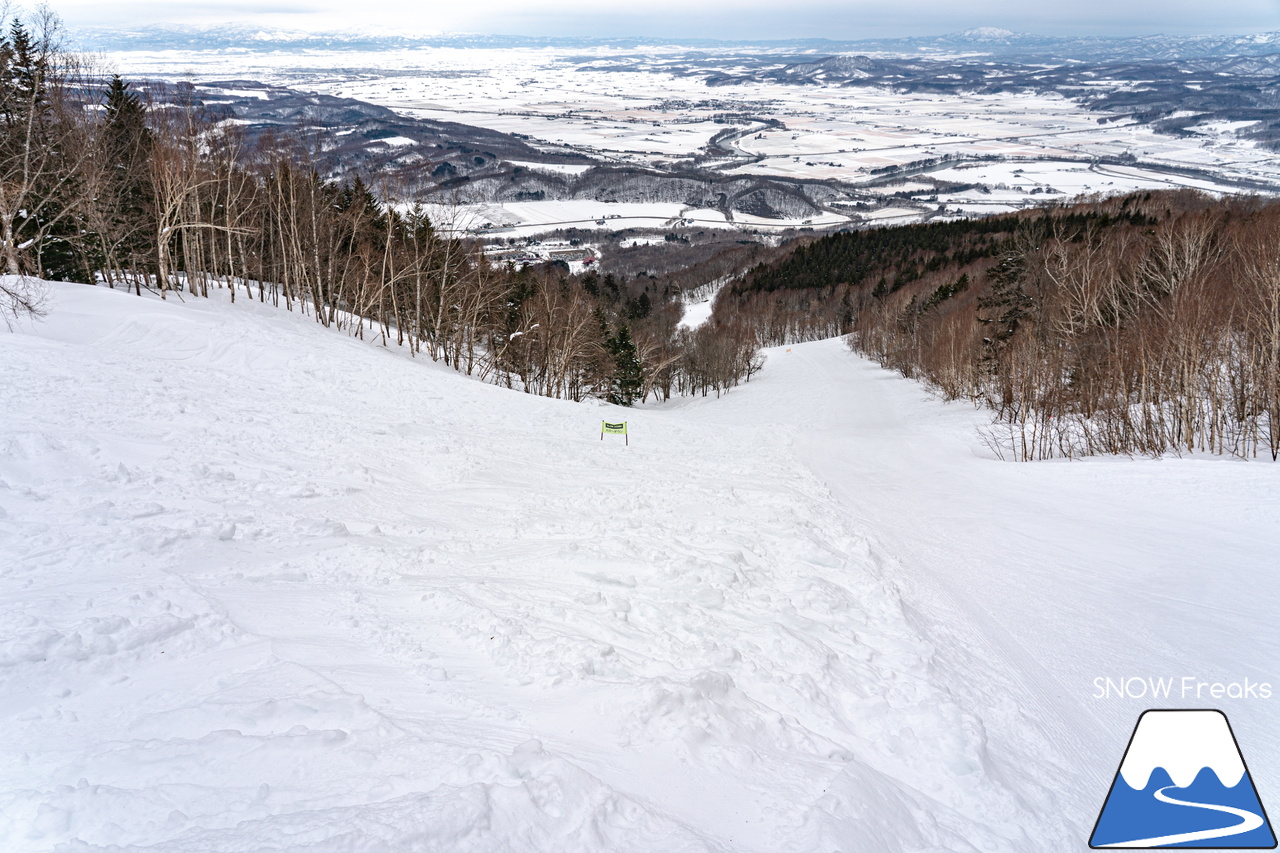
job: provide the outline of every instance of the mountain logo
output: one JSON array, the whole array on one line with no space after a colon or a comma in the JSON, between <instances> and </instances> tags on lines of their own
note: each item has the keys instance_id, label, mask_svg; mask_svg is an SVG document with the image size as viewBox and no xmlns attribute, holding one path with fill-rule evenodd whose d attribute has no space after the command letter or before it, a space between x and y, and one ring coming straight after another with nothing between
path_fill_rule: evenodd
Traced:
<instances>
[{"instance_id":1,"label":"mountain logo","mask_svg":"<svg viewBox=\"0 0 1280 853\"><path fill-rule=\"evenodd\" d=\"M1177 847L1186 848L1274 849L1278 843L1226 716L1219 710L1147 710L1140 716L1088 843L1092 849Z\"/></svg>"}]
</instances>

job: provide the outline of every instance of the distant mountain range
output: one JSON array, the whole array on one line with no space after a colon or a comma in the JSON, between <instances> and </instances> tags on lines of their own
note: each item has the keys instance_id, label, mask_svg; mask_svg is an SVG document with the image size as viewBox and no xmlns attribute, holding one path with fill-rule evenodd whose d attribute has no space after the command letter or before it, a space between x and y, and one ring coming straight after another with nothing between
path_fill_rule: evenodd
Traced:
<instances>
[{"instance_id":1,"label":"distant mountain range","mask_svg":"<svg viewBox=\"0 0 1280 853\"><path fill-rule=\"evenodd\" d=\"M931 37L870 40L848 43L848 51L904 54L974 52L1004 58L1045 57L1097 60L1169 60L1227 56L1256 56L1280 53L1280 32L1222 36L1201 35L1195 36L1154 35L1130 37L1052 37L993 28L977 28L958 33Z\"/></svg>"},{"instance_id":2,"label":"distant mountain range","mask_svg":"<svg viewBox=\"0 0 1280 853\"><path fill-rule=\"evenodd\" d=\"M1044 58L1092 60L1183 60L1207 57L1280 55L1280 32L1230 36L1053 37L985 27L940 36L844 41L809 39L777 41L723 41L703 39L532 37L465 34L406 34L380 30L336 32L303 32L235 24L219 26L153 25L142 28L84 28L73 33L85 49L107 51L180 49L273 51L285 49L322 49L359 51L430 47L546 47L579 48L610 46L628 50L659 44L701 49L755 49L841 53L871 53L925 57L934 54L965 54L1009 58Z\"/></svg>"}]
</instances>

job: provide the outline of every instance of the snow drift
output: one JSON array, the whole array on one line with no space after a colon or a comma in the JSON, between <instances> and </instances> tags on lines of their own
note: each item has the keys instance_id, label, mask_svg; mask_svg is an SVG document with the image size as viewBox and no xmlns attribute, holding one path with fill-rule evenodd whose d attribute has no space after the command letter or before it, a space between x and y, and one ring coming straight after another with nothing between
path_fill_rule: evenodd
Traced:
<instances>
[{"instance_id":1,"label":"snow drift","mask_svg":"<svg viewBox=\"0 0 1280 853\"><path fill-rule=\"evenodd\" d=\"M826 342L777 351L765 375L725 398L636 411L542 399L492 387L260 304L142 299L99 288L51 284L48 319L0 337L0 594L0 709L7 733L0 762L0 848L16 851L558 850L563 851L1016 851L1078 848L1115 764L1099 720L1125 730L1131 709L1089 706L1084 673L1123 661L1073 593L1090 545L1041 554L1066 580L1025 573L1020 551L1071 529L1080 513L1115 514L1081 496L1147 477L1153 464L1010 466L975 456L963 411L932 423L917 390ZM1169 469L1208 487L1267 494L1241 467ZM1041 596L1070 617L1091 651L1073 655L1051 627L1022 632L1023 620L1046 623ZM1276 522L1255 514L1242 571L1255 572ZM1052 526L1017 515L1051 487L1063 510ZM1001 489L1022 539L991 533ZM600 419L630 421L631 446L598 439ZM955 518L959 493L996 510L988 520ZM929 563L940 543L967 549L967 558ZM985 583L1007 590L975 607L956 587L981 598ZM1192 662L1224 659L1229 635ZM1158 630L1127 652L1164 648ZM1018 559L1001 562L993 545L1009 544ZM994 471L989 493L973 474Z\"/></svg>"}]
</instances>

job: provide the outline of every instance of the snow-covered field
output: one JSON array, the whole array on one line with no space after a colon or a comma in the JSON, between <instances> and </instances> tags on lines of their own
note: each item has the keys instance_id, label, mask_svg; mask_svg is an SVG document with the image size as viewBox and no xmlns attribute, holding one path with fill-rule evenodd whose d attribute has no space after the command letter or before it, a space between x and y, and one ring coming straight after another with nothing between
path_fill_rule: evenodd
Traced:
<instances>
[{"instance_id":1,"label":"snow-covered field","mask_svg":"<svg viewBox=\"0 0 1280 853\"><path fill-rule=\"evenodd\" d=\"M482 384L398 351L322 329L305 317L243 300L159 300L75 285L51 285L48 317L0 337L0 719L0 849L7 851L734 851L1061 851L1083 849L1133 723L1144 707L1222 707L1229 715L1264 804L1280 802L1280 698L1095 699L1095 678L1160 677L1280 684L1274 608L1280 597L1280 467L1204 458L1017 464L997 461L974 432L980 413L929 399L918 386L852 356L835 340L772 350L763 373L728 395L630 410L536 398ZM598 433L600 419L630 421L630 446Z\"/></svg>"},{"instance_id":2,"label":"snow-covered field","mask_svg":"<svg viewBox=\"0 0 1280 853\"><path fill-rule=\"evenodd\" d=\"M552 200L544 201L467 203L463 201L449 207L433 205L425 206L434 221L445 223L451 230L508 237L530 237L561 228L571 228L616 231L631 229L667 229L689 227L726 229L736 227L767 231L808 226L830 226L848 223L850 218L836 213L823 213L803 219L771 219L738 212L731 221L719 210L693 207L676 203L646 202L609 202L589 200Z\"/></svg>"},{"instance_id":3,"label":"snow-covered field","mask_svg":"<svg viewBox=\"0 0 1280 853\"><path fill-rule=\"evenodd\" d=\"M1070 195L1184 186L1230 192L1230 178L1280 185L1280 161L1270 152L1229 132L1237 128L1217 124L1183 137L1158 134L1129 118L1091 111L1058 94L908 94L871 86L802 86L749 82L708 87L700 75L677 75L653 66L647 60L684 52L681 48L657 44L638 50L607 47L521 49L441 48L362 53L315 50L254 53L230 51L117 52L105 57L124 74L198 80L253 79L377 103L411 116L448 120L524 135L535 145L581 153L605 162L660 166L697 153L725 127L757 128L733 144L743 157L725 159L720 168L726 172L860 183L874 178L874 170L943 157L992 157L1036 172L1036 186ZM1153 166L1198 167L1221 177L1216 180L1139 168L1080 173L1091 159L1132 155ZM1015 199L1017 206L1044 201L1029 184ZM990 207L953 202L967 212L990 212ZM763 127L765 120L779 120L783 127ZM1099 86L1130 84L1099 80ZM973 182L975 173L953 179ZM953 204L945 194L937 201Z\"/></svg>"}]
</instances>

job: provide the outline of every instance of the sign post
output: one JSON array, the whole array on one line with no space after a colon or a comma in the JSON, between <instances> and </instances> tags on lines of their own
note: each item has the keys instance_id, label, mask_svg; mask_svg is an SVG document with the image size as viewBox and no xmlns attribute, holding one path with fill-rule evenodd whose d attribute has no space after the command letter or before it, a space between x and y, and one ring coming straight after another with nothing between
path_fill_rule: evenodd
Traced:
<instances>
[{"instance_id":1,"label":"sign post","mask_svg":"<svg viewBox=\"0 0 1280 853\"><path fill-rule=\"evenodd\" d=\"M603 440L605 434L619 434L623 435L625 444L629 447L629 439L628 435L627 422L613 423L602 421L601 434L600 439Z\"/></svg>"}]
</instances>

